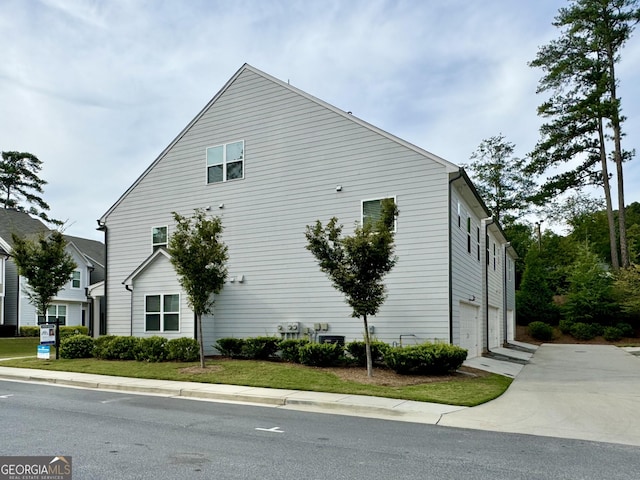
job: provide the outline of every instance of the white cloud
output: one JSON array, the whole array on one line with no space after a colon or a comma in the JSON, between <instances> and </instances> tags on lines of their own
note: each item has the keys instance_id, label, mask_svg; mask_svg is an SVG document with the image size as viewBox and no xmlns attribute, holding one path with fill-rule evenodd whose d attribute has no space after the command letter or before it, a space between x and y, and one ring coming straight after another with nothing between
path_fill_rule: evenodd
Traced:
<instances>
[{"instance_id":1,"label":"white cloud","mask_svg":"<svg viewBox=\"0 0 640 480\"><path fill-rule=\"evenodd\" d=\"M70 220L69 233L100 239L95 223L242 64L249 63L328 102L455 163L465 163L482 139L502 132L522 156L533 147L538 137L536 109L541 100L534 93L540 73L527 66L539 47L557 35L551 21L565 1L514 2L510 0L396 1L245 0L232 2L194 1L187 2L62 0L6 0L0 4L0 107L0 149L32 151L45 163L42 175L49 183L44 194L55 217ZM633 134L640 125L640 104L635 90L640 74L640 46L637 36L628 43L620 68L629 149L636 146ZM633 161L627 167L627 185L640 181L640 172ZM628 201L640 200L630 187Z\"/></svg>"}]
</instances>

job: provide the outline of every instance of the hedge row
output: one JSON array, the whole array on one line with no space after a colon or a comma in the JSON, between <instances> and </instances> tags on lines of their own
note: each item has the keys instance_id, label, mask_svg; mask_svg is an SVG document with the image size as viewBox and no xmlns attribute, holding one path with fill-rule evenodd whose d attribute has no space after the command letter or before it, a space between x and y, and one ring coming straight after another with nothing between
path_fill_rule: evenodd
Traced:
<instances>
[{"instance_id":1,"label":"hedge row","mask_svg":"<svg viewBox=\"0 0 640 480\"><path fill-rule=\"evenodd\" d=\"M62 338L60 346L60 356L67 359L76 358L87 358L94 357L104 360L132 360L152 362L174 361L187 362L192 362L199 359L199 346L197 340L185 337L169 340L163 337L156 336L144 338L125 336L104 336L94 339L86 335L78 334Z\"/></svg>"},{"instance_id":2,"label":"hedge row","mask_svg":"<svg viewBox=\"0 0 640 480\"><path fill-rule=\"evenodd\" d=\"M88 335L88 327L84 326L59 326L60 334L60 339L73 335L79 334ZM39 337L41 328L40 326L21 326L19 330L20 336L27 337Z\"/></svg>"},{"instance_id":3,"label":"hedge row","mask_svg":"<svg viewBox=\"0 0 640 480\"><path fill-rule=\"evenodd\" d=\"M558 328L561 332L572 336L578 340L587 341L599 336L603 336L606 341L614 342L619 340L624 337L635 337L635 330L629 323L619 323L614 326L605 327L598 323L594 323L574 322L570 320L560 320ZM548 341L553 339L553 327L543 322L537 321L529 324L528 329L529 334L534 338L541 341Z\"/></svg>"},{"instance_id":4,"label":"hedge row","mask_svg":"<svg viewBox=\"0 0 640 480\"><path fill-rule=\"evenodd\" d=\"M327 367L345 364L356 364L362 366L366 365L366 349L364 341L352 341L345 346L335 343L314 343L306 339L289 339L281 340L274 337L234 338L220 338L215 346L221 354L232 358L264 360L279 357L286 361L310 366ZM377 340L371 343L372 359L374 363L387 366L398 373L424 375L445 374L460 367L467 356L467 350L455 345L429 343L406 347L392 347L385 343Z\"/></svg>"}]
</instances>

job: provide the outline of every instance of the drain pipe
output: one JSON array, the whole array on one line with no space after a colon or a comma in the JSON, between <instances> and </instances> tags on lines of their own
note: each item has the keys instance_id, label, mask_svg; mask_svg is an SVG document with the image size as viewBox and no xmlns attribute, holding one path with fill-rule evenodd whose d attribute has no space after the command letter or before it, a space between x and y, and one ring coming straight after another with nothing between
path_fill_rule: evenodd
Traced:
<instances>
[{"instance_id":1,"label":"drain pipe","mask_svg":"<svg viewBox=\"0 0 640 480\"><path fill-rule=\"evenodd\" d=\"M508 298L507 298L509 290L508 287L508 255L507 251L511 244L510 242L506 242L503 246L503 266L502 273L503 277L502 281L503 291L503 328L504 326L503 335L503 346L506 346L508 343L508 321L507 314Z\"/></svg>"},{"instance_id":2,"label":"drain pipe","mask_svg":"<svg viewBox=\"0 0 640 480\"><path fill-rule=\"evenodd\" d=\"M133 336L133 290L129 285L125 284L125 289L129 291L131 293L130 300L130 336Z\"/></svg>"},{"instance_id":3,"label":"drain pipe","mask_svg":"<svg viewBox=\"0 0 640 480\"><path fill-rule=\"evenodd\" d=\"M484 233L485 259L483 267L484 271L483 287L484 311L485 328L486 336L486 341L485 345L486 353L490 353L489 344L490 344L489 337L489 287L488 283L489 277L489 264L490 260L489 255L489 245L488 226L494 223L494 219L490 217L482 219L482 221L484 228Z\"/></svg>"}]
</instances>

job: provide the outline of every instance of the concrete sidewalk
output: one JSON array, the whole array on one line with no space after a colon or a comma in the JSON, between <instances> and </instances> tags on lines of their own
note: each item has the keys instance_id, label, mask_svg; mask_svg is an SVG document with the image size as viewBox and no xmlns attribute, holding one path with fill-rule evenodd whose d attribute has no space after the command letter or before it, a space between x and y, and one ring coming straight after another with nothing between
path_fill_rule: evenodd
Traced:
<instances>
[{"instance_id":1,"label":"concrete sidewalk","mask_svg":"<svg viewBox=\"0 0 640 480\"><path fill-rule=\"evenodd\" d=\"M622 349L614 346L574 344L568 345L544 344L538 349L533 357L502 396L488 403L472 408L443 415L437 425L497 431L617 443L640 446L640 417L637 412L640 407L640 358L634 355L637 349Z\"/></svg>"}]
</instances>

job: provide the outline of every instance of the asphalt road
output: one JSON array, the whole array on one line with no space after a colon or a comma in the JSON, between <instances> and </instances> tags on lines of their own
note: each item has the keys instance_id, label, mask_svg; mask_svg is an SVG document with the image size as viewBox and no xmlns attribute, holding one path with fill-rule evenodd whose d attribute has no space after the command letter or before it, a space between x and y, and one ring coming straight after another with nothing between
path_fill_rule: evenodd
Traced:
<instances>
[{"instance_id":1,"label":"asphalt road","mask_svg":"<svg viewBox=\"0 0 640 480\"><path fill-rule=\"evenodd\" d=\"M280 479L347 479L351 480L370 479L506 479L640 479L640 447L474 430L323 414L314 414L280 409L88 390L6 381L0 381L0 455L68 455L72 457L74 479Z\"/></svg>"}]
</instances>

